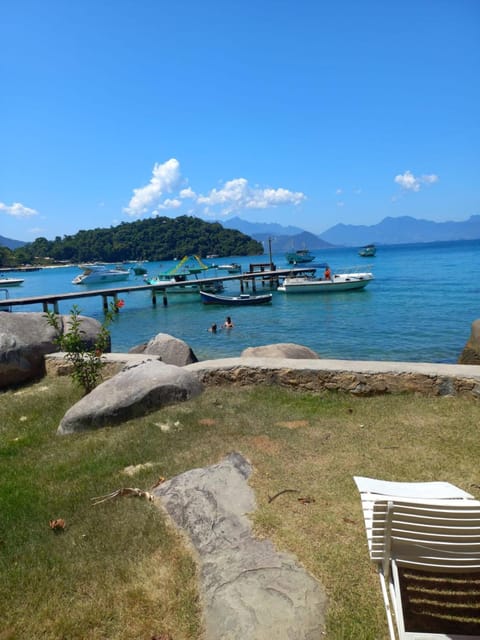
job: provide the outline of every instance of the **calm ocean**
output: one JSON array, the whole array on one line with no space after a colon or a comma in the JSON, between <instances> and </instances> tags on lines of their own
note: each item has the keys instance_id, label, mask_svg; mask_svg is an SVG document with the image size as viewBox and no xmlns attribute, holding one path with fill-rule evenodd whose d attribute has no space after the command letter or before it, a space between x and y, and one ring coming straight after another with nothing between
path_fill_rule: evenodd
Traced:
<instances>
[{"instance_id":1,"label":"calm ocean","mask_svg":"<svg viewBox=\"0 0 480 640\"><path fill-rule=\"evenodd\" d=\"M322 295L274 293L272 304L240 308L203 305L196 295L169 295L169 305L164 307L159 296L157 307L152 308L149 291L122 294L125 304L111 328L112 351L123 352L161 332L170 334L187 341L199 359L239 356L245 347L282 342L298 343L309 347L325 358L455 363L469 336L472 322L480 317L480 287L479 266L480 240L473 241L378 247L376 258L360 258L355 248L315 251L318 262L327 261L335 272L347 267L358 266L364 271L370 267L376 278L365 290ZM10 289L10 298L86 290L83 286L74 285L70 282L80 271L76 266L25 273L23 286ZM102 320L101 299L97 297L76 301L82 313ZM247 270L250 263L268 262L268 256L218 258L217 263L238 262ZM212 334L206 330L214 321L220 326L229 314L235 323L234 329ZM172 266L173 262L145 263L151 276ZM226 294L234 295L239 292L239 283L229 282ZM67 315L75 301L60 303L60 312ZM282 254L272 256L278 268L287 267ZM39 306L13 307L14 311L42 311ZM131 275L129 284L142 284L142 279Z\"/></svg>"}]
</instances>

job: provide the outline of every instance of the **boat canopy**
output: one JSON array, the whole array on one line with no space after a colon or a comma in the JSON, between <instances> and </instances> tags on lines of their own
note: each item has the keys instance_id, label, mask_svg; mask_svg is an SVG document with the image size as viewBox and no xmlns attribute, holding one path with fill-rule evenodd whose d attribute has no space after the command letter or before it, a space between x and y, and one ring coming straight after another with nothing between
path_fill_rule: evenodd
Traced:
<instances>
[{"instance_id":1,"label":"boat canopy","mask_svg":"<svg viewBox=\"0 0 480 640\"><path fill-rule=\"evenodd\" d=\"M159 274L159 277L170 278L180 275L184 275L197 274L210 268L203 263L199 256L196 255L192 256L187 255L182 258L177 265L166 271Z\"/></svg>"}]
</instances>

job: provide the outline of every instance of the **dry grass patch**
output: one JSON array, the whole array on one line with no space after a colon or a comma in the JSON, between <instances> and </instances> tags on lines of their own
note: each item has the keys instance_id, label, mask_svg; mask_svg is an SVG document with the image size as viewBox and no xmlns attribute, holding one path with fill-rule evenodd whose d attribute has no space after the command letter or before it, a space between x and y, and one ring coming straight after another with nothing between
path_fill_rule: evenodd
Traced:
<instances>
[{"instance_id":1,"label":"dry grass patch","mask_svg":"<svg viewBox=\"0 0 480 640\"><path fill-rule=\"evenodd\" d=\"M353 399L347 395L297 393L274 387L208 389L200 397L114 428L63 437L56 436L55 430L63 414L78 396L66 378L28 387L19 394L8 392L0 395L0 546L0 621L0 630L19 640L30 638L82 640L131 640L170 634L174 640L199 640L202 636L202 621L196 589L196 567L183 539L172 529L161 510L139 498L122 498L91 507L91 499L134 482L123 474L127 467L135 468L134 486L148 490L162 476L169 478L187 470L215 463L231 451L239 451L251 461L255 470L251 478L258 507L251 516L258 536L271 538L278 548L295 554L302 564L323 583L329 595L328 638L335 640L374 640L388 636L377 576L368 558L360 500L351 476L363 475L401 481L447 480L479 496L480 474L478 470L480 403L470 398L421 398L411 395ZM65 518L67 530L57 535L48 526L50 518Z\"/></svg>"},{"instance_id":2,"label":"dry grass patch","mask_svg":"<svg viewBox=\"0 0 480 640\"><path fill-rule=\"evenodd\" d=\"M278 422L277 425L281 427L284 427L290 429L295 429L299 428L308 427L309 426L309 422L305 420L296 420L294 421L288 421Z\"/></svg>"}]
</instances>

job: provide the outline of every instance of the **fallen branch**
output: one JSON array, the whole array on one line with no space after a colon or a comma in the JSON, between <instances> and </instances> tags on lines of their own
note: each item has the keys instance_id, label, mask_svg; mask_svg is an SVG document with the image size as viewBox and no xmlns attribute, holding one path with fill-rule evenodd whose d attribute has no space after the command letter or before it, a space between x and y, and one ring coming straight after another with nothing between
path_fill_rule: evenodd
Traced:
<instances>
[{"instance_id":1,"label":"fallen branch","mask_svg":"<svg viewBox=\"0 0 480 640\"><path fill-rule=\"evenodd\" d=\"M268 498L268 502L270 503L275 499L281 495L288 492L294 492L299 493L299 490L293 489L285 489Z\"/></svg>"},{"instance_id":2,"label":"fallen branch","mask_svg":"<svg viewBox=\"0 0 480 640\"><path fill-rule=\"evenodd\" d=\"M108 500L114 499L118 497L129 496L139 497L147 499L149 501L154 501L154 496L150 493L137 488L121 488L109 494L102 496L91 498L92 501L94 501L92 506L100 504Z\"/></svg>"}]
</instances>

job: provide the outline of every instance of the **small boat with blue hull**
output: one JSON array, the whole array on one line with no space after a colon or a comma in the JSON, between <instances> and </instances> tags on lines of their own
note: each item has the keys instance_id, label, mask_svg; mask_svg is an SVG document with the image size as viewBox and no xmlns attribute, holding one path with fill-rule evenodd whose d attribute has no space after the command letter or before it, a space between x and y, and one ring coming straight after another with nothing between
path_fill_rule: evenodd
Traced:
<instances>
[{"instance_id":1,"label":"small boat with blue hull","mask_svg":"<svg viewBox=\"0 0 480 640\"><path fill-rule=\"evenodd\" d=\"M272 293L258 295L242 294L235 296L228 296L211 293L202 290L200 291L201 301L205 304L215 304L226 305L243 306L264 304L271 303L272 299Z\"/></svg>"},{"instance_id":2,"label":"small boat with blue hull","mask_svg":"<svg viewBox=\"0 0 480 640\"><path fill-rule=\"evenodd\" d=\"M286 259L289 264L299 264L312 262L317 257L307 249L300 249L295 251L289 252L286 253Z\"/></svg>"},{"instance_id":3,"label":"small boat with blue hull","mask_svg":"<svg viewBox=\"0 0 480 640\"><path fill-rule=\"evenodd\" d=\"M358 252L361 257L374 257L376 254L376 246L373 244L369 244L364 246Z\"/></svg>"},{"instance_id":4,"label":"small boat with blue hull","mask_svg":"<svg viewBox=\"0 0 480 640\"><path fill-rule=\"evenodd\" d=\"M144 265L143 263L135 263L131 268L135 276L142 276L147 274L147 270Z\"/></svg>"}]
</instances>

